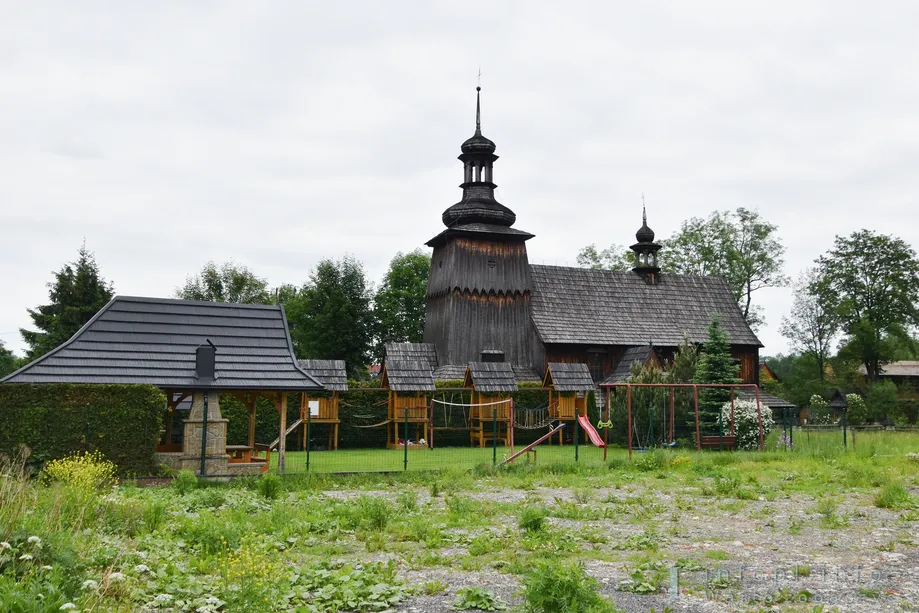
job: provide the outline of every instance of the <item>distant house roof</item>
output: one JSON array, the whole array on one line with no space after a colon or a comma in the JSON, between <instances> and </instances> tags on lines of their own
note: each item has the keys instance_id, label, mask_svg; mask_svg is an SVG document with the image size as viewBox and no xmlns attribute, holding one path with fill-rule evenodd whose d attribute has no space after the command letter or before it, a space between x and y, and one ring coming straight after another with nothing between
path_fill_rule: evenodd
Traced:
<instances>
[{"instance_id":1,"label":"distant house roof","mask_svg":"<svg viewBox=\"0 0 919 613\"><path fill-rule=\"evenodd\" d=\"M467 367L466 365L443 365L434 370L433 374L435 381L461 381L464 379Z\"/></svg>"},{"instance_id":2,"label":"distant house roof","mask_svg":"<svg viewBox=\"0 0 919 613\"><path fill-rule=\"evenodd\" d=\"M721 278L667 274L661 274L655 284L648 284L643 277L632 272L611 271L557 266L531 265L533 290L531 305L533 320L541 340L545 343L612 345L646 345L650 342L657 346L678 346L686 336L691 342L702 343L707 340L707 328L714 315L719 315L731 344L763 346L744 319L726 282Z\"/></svg>"},{"instance_id":3,"label":"distant house roof","mask_svg":"<svg viewBox=\"0 0 919 613\"><path fill-rule=\"evenodd\" d=\"M335 391L346 391L348 388L348 383L346 371L346 365L344 360L327 360L310 359L298 361L300 368L307 372L314 378L321 382L325 389Z\"/></svg>"},{"instance_id":4,"label":"distant house roof","mask_svg":"<svg viewBox=\"0 0 919 613\"><path fill-rule=\"evenodd\" d=\"M653 347L646 344L641 346L628 347L614 370L600 385L606 385L626 382L629 378L631 374L631 367L633 363L638 362L643 365L651 358L656 356Z\"/></svg>"},{"instance_id":5,"label":"distant house roof","mask_svg":"<svg viewBox=\"0 0 919 613\"><path fill-rule=\"evenodd\" d=\"M107 304L67 342L3 379L5 383L147 384L166 389L289 390L321 389L321 383L299 368L294 357L284 312L282 306L239 304L152 298L117 296ZM215 381L204 383L196 378L196 348L210 340L216 346Z\"/></svg>"},{"instance_id":6,"label":"distant house roof","mask_svg":"<svg viewBox=\"0 0 919 613\"><path fill-rule=\"evenodd\" d=\"M402 342L400 343L386 343L385 347L386 359L390 358L402 361L406 360L413 361L421 360L427 363L431 372L437 367L437 357L435 347L433 343L416 343Z\"/></svg>"},{"instance_id":7,"label":"distant house roof","mask_svg":"<svg viewBox=\"0 0 919 613\"><path fill-rule=\"evenodd\" d=\"M558 391L562 391L585 392L594 390L596 388L587 365L582 363L563 363L553 362L548 364L544 386L551 387Z\"/></svg>"},{"instance_id":8,"label":"distant house roof","mask_svg":"<svg viewBox=\"0 0 919 613\"><path fill-rule=\"evenodd\" d=\"M404 360L387 357L384 363L381 386L397 392L414 391L436 391L435 383L432 371L428 362L424 360Z\"/></svg>"},{"instance_id":9,"label":"distant house roof","mask_svg":"<svg viewBox=\"0 0 919 613\"><path fill-rule=\"evenodd\" d=\"M765 392L761 389L759 392L759 399L761 404L773 409L797 408L796 405L781 398ZM739 400L746 400L755 401L757 395L749 388L735 388L735 398Z\"/></svg>"},{"instance_id":10,"label":"distant house roof","mask_svg":"<svg viewBox=\"0 0 919 613\"><path fill-rule=\"evenodd\" d=\"M470 362L467 368L464 379L464 387L473 387L478 392L490 393L497 392L512 392L518 389L514 372L511 365L506 362Z\"/></svg>"},{"instance_id":11,"label":"distant house roof","mask_svg":"<svg viewBox=\"0 0 919 613\"><path fill-rule=\"evenodd\" d=\"M919 377L919 361L913 361L906 360L902 361L892 362L882 366L880 374L882 376L895 378L900 377ZM859 372L863 375L867 374L866 368L862 364L859 368Z\"/></svg>"}]
</instances>

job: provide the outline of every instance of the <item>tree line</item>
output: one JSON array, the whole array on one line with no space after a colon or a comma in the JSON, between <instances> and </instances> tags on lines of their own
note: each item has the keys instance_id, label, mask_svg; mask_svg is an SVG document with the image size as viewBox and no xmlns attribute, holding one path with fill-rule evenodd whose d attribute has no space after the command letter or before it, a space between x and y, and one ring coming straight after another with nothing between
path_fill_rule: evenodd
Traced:
<instances>
[{"instance_id":1,"label":"tree line","mask_svg":"<svg viewBox=\"0 0 919 613\"><path fill-rule=\"evenodd\" d=\"M421 342L423 331L430 257L419 249L408 253L399 253L393 258L379 286L375 289L361 263L348 255L339 260L323 259L311 272L308 279L300 285L284 284L272 290L266 280L245 266L230 262L221 263L209 262L175 291L174 296L181 299L254 304L284 304L295 354L302 359L345 359L350 378L367 378L366 364L382 359L384 343L405 341ZM35 330L20 329L20 333L28 348L25 357L18 358L0 342L0 377L50 351L70 338L114 296L114 285L104 279L93 255L84 245L75 261L64 265L48 284L49 302L28 311Z\"/></svg>"}]
</instances>

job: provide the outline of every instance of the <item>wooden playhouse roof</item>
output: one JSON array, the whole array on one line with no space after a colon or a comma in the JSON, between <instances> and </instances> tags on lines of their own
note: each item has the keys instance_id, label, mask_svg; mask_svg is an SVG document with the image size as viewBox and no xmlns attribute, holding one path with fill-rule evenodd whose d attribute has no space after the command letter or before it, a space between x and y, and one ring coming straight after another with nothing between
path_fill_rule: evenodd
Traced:
<instances>
[{"instance_id":1,"label":"wooden playhouse roof","mask_svg":"<svg viewBox=\"0 0 919 613\"><path fill-rule=\"evenodd\" d=\"M585 392L594 390L596 386L593 380L586 364L580 363L562 363L554 362L548 364L544 384L545 387L552 387L558 391L562 391Z\"/></svg>"},{"instance_id":2,"label":"wooden playhouse roof","mask_svg":"<svg viewBox=\"0 0 919 613\"><path fill-rule=\"evenodd\" d=\"M321 383L299 367L294 356L283 307L275 305L254 305L137 297L117 296L108 303L67 342L3 379L3 383L146 384L164 389L293 390L323 389ZM196 378L196 348L208 341L216 345L215 380L205 383Z\"/></svg>"},{"instance_id":3,"label":"wooden playhouse roof","mask_svg":"<svg viewBox=\"0 0 919 613\"><path fill-rule=\"evenodd\" d=\"M511 365L506 362L470 362L467 368L464 379L464 387L473 387L478 392L490 393L503 392L513 392L518 390L515 374Z\"/></svg>"},{"instance_id":4,"label":"wooden playhouse roof","mask_svg":"<svg viewBox=\"0 0 919 613\"><path fill-rule=\"evenodd\" d=\"M687 336L694 344L707 341L707 328L714 315L719 316L731 344L763 346L744 319L726 282L722 278L666 274L661 274L655 284L650 284L641 276L631 271L612 271L558 266L530 265L533 287L531 308L533 321L541 340L548 344L636 345L678 346Z\"/></svg>"},{"instance_id":5,"label":"wooden playhouse roof","mask_svg":"<svg viewBox=\"0 0 919 613\"><path fill-rule=\"evenodd\" d=\"M427 391L435 391L436 388L432 370L426 360L402 360L387 357L384 364L381 382L382 387L398 392Z\"/></svg>"},{"instance_id":6,"label":"wooden playhouse roof","mask_svg":"<svg viewBox=\"0 0 919 613\"><path fill-rule=\"evenodd\" d=\"M348 383L346 371L346 365L344 360L327 360L310 359L298 361L300 368L307 372L314 378L322 383L325 389L333 391L344 391L348 390Z\"/></svg>"}]
</instances>

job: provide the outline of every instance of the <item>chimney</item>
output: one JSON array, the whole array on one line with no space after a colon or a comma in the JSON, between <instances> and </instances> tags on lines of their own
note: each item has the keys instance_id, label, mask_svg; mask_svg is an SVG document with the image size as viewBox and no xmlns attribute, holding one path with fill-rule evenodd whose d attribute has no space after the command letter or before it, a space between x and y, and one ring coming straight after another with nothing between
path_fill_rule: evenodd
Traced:
<instances>
[{"instance_id":1,"label":"chimney","mask_svg":"<svg viewBox=\"0 0 919 613\"><path fill-rule=\"evenodd\" d=\"M215 367L216 347L208 338L205 343L196 348L196 377L199 381L210 383L216 378Z\"/></svg>"}]
</instances>

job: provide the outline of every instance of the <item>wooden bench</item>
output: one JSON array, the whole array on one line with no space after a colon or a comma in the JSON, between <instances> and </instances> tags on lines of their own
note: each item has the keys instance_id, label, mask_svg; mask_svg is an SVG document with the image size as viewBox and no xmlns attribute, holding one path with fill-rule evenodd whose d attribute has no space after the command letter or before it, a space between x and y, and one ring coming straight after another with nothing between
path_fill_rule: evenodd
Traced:
<instances>
[{"instance_id":1,"label":"wooden bench","mask_svg":"<svg viewBox=\"0 0 919 613\"><path fill-rule=\"evenodd\" d=\"M736 445L736 436L732 435L726 435L722 436L716 435L701 435L700 445L702 449L721 449L734 450Z\"/></svg>"},{"instance_id":2,"label":"wooden bench","mask_svg":"<svg viewBox=\"0 0 919 613\"><path fill-rule=\"evenodd\" d=\"M226 451L229 456L228 462L233 463L250 463L252 460L252 448L247 445L226 445Z\"/></svg>"}]
</instances>

